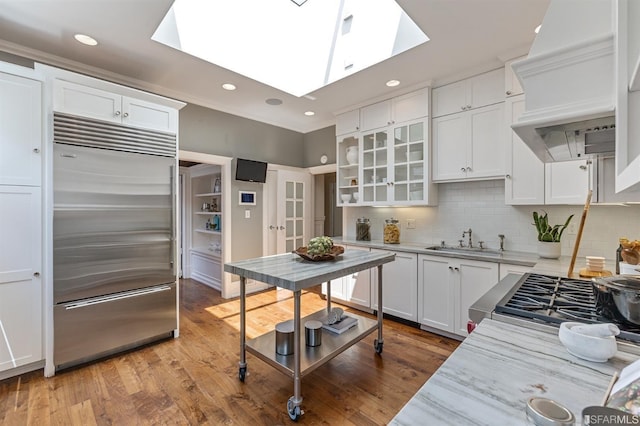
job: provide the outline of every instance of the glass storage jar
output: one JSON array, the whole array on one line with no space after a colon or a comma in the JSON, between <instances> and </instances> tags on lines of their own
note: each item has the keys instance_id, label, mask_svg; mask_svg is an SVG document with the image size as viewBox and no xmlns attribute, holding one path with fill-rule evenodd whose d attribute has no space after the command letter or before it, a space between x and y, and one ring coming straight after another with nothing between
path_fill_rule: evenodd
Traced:
<instances>
[{"instance_id":1,"label":"glass storage jar","mask_svg":"<svg viewBox=\"0 0 640 426\"><path fill-rule=\"evenodd\" d=\"M397 219L392 218L390 219L385 219L385 222L383 236L383 240L385 244L400 244L400 230Z\"/></svg>"},{"instance_id":2,"label":"glass storage jar","mask_svg":"<svg viewBox=\"0 0 640 426\"><path fill-rule=\"evenodd\" d=\"M365 217L357 218L356 223L356 241L371 241L370 226L370 220Z\"/></svg>"}]
</instances>

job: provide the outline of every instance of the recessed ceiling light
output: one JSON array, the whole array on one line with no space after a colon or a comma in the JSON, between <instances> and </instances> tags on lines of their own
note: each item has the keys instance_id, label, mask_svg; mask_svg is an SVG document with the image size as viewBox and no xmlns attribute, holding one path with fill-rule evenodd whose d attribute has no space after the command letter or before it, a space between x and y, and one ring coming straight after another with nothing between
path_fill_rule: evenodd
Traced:
<instances>
[{"instance_id":1,"label":"recessed ceiling light","mask_svg":"<svg viewBox=\"0 0 640 426\"><path fill-rule=\"evenodd\" d=\"M390 87L394 87L399 85L400 83L400 81L396 80L388 80L390 81L386 82L386 86Z\"/></svg>"},{"instance_id":2,"label":"recessed ceiling light","mask_svg":"<svg viewBox=\"0 0 640 426\"><path fill-rule=\"evenodd\" d=\"M538 34L541 28L541 24L537 26L534 30L535 33Z\"/></svg>"},{"instance_id":3,"label":"recessed ceiling light","mask_svg":"<svg viewBox=\"0 0 640 426\"><path fill-rule=\"evenodd\" d=\"M86 45L93 46L97 45L98 43L95 39L87 35L83 34L75 34L74 37L77 41L81 43Z\"/></svg>"},{"instance_id":4,"label":"recessed ceiling light","mask_svg":"<svg viewBox=\"0 0 640 426\"><path fill-rule=\"evenodd\" d=\"M315 101L317 98L311 95L304 95L304 97L310 100Z\"/></svg>"},{"instance_id":5,"label":"recessed ceiling light","mask_svg":"<svg viewBox=\"0 0 640 426\"><path fill-rule=\"evenodd\" d=\"M222 83L222 88L229 91L232 91L236 89L236 86L234 84L228 83L224 83L223 85Z\"/></svg>"},{"instance_id":6,"label":"recessed ceiling light","mask_svg":"<svg viewBox=\"0 0 640 426\"><path fill-rule=\"evenodd\" d=\"M313 111L306 111L304 114L307 116L311 116L315 115L315 112Z\"/></svg>"},{"instance_id":7,"label":"recessed ceiling light","mask_svg":"<svg viewBox=\"0 0 640 426\"><path fill-rule=\"evenodd\" d=\"M265 102L270 105L276 106L279 105L280 105L284 102L280 99L274 98L270 98L265 100Z\"/></svg>"}]
</instances>

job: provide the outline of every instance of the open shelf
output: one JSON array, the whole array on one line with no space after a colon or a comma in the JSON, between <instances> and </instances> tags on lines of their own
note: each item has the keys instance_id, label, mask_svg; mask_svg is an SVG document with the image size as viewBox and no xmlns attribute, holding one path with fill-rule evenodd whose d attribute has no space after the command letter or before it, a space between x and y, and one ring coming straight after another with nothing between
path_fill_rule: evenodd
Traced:
<instances>
[{"instance_id":1,"label":"open shelf","mask_svg":"<svg viewBox=\"0 0 640 426\"><path fill-rule=\"evenodd\" d=\"M305 330L304 325L307 320L321 320L328 314L324 309L300 319L300 345L301 349L300 372L301 377L319 367L365 337L378 328L378 322L373 320L350 312L346 314L359 320L355 326L341 334L336 334L322 328L321 346L309 347L305 345ZM293 377L294 373L294 355L281 355L276 353L275 329L265 334L246 342L246 350L286 374Z\"/></svg>"}]
</instances>

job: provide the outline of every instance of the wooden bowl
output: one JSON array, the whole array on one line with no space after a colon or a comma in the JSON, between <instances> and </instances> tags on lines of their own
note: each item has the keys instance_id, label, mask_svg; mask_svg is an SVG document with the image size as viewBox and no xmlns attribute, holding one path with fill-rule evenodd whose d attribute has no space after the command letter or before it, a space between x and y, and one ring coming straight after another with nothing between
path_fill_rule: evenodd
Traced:
<instances>
[{"instance_id":1,"label":"wooden bowl","mask_svg":"<svg viewBox=\"0 0 640 426\"><path fill-rule=\"evenodd\" d=\"M340 246L334 245L329 253L324 254L320 255L309 255L307 252L307 247L299 247L291 253L294 253L306 260L317 262L318 261L326 261L335 260L335 258L344 252L344 247Z\"/></svg>"}]
</instances>

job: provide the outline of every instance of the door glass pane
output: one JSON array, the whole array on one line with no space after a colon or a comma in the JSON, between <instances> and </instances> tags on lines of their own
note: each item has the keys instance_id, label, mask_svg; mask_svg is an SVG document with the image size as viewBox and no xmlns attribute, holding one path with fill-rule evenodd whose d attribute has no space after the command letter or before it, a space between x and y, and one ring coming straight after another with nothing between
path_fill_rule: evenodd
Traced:
<instances>
[{"instance_id":1,"label":"door glass pane","mask_svg":"<svg viewBox=\"0 0 640 426\"><path fill-rule=\"evenodd\" d=\"M295 236L294 235L294 227L293 220L286 220L286 236L287 238Z\"/></svg>"},{"instance_id":2,"label":"door glass pane","mask_svg":"<svg viewBox=\"0 0 640 426\"><path fill-rule=\"evenodd\" d=\"M409 126L409 141L411 142L415 142L424 140L423 128L423 124L421 123L417 123Z\"/></svg>"},{"instance_id":3,"label":"door glass pane","mask_svg":"<svg viewBox=\"0 0 640 426\"><path fill-rule=\"evenodd\" d=\"M303 215L303 202L301 201L297 201L296 204L296 216L297 218L301 218Z\"/></svg>"},{"instance_id":4,"label":"door glass pane","mask_svg":"<svg viewBox=\"0 0 640 426\"><path fill-rule=\"evenodd\" d=\"M405 126L394 129L394 143L395 145L402 144L406 144L407 142L407 128L408 127Z\"/></svg>"},{"instance_id":5,"label":"door glass pane","mask_svg":"<svg viewBox=\"0 0 640 426\"><path fill-rule=\"evenodd\" d=\"M294 182L287 181L286 184L286 198L294 198Z\"/></svg>"},{"instance_id":6,"label":"door glass pane","mask_svg":"<svg viewBox=\"0 0 640 426\"><path fill-rule=\"evenodd\" d=\"M296 189L295 198L300 200L303 199L304 192L303 191L303 183L299 182L297 182L296 185Z\"/></svg>"},{"instance_id":7,"label":"door glass pane","mask_svg":"<svg viewBox=\"0 0 640 426\"><path fill-rule=\"evenodd\" d=\"M298 236L302 236L303 234L303 220L299 219L297 220L296 221L296 230L295 235Z\"/></svg>"},{"instance_id":8,"label":"door glass pane","mask_svg":"<svg viewBox=\"0 0 640 426\"><path fill-rule=\"evenodd\" d=\"M289 252L293 251L294 249L293 244L293 240L286 240L286 251ZM303 245L298 246L299 247Z\"/></svg>"},{"instance_id":9,"label":"door glass pane","mask_svg":"<svg viewBox=\"0 0 640 426\"><path fill-rule=\"evenodd\" d=\"M286 212L285 214L286 218L290 218L294 216L294 208L293 201L286 201Z\"/></svg>"},{"instance_id":10,"label":"door glass pane","mask_svg":"<svg viewBox=\"0 0 640 426\"><path fill-rule=\"evenodd\" d=\"M303 246L303 242L302 238L299 238L295 240L296 242L296 247L301 247Z\"/></svg>"}]
</instances>

